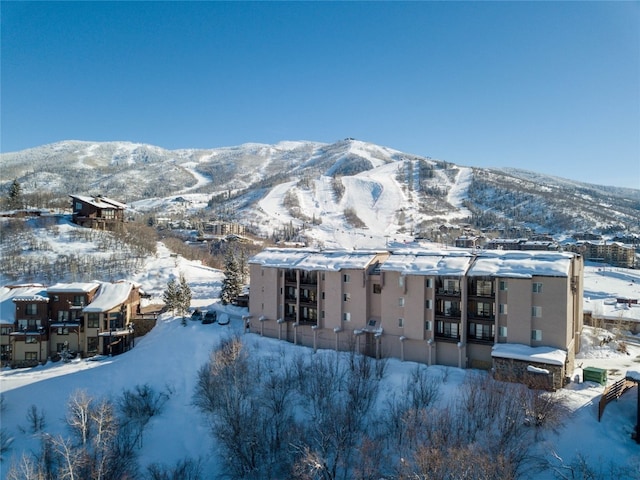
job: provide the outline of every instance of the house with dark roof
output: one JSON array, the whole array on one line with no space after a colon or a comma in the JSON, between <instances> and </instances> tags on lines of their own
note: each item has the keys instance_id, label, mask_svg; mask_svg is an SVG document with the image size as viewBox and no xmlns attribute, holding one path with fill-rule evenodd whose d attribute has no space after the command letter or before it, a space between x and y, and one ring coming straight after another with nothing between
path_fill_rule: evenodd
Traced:
<instances>
[{"instance_id":1,"label":"house with dark roof","mask_svg":"<svg viewBox=\"0 0 640 480\"><path fill-rule=\"evenodd\" d=\"M124 222L124 212L126 208L126 204L117 201L100 195L95 196L69 195L72 199L72 209L73 213L72 220L75 224L86 227L103 230L119 230L123 228Z\"/></svg>"}]
</instances>

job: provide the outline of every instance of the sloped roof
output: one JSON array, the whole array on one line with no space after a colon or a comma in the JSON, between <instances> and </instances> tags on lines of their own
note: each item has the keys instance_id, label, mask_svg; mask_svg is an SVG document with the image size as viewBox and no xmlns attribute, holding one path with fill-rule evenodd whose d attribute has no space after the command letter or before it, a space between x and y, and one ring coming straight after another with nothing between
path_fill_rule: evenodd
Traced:
<instances>
[{"instance_id":1,"label":"sloped roof","mask_svg":"<svg viewBox=\"0 0 640 480\"><path fill-rule=\"evenodd\" d=\"M102 283L99 290L91 303L83 309L83 312L99 313L109 311L126 302L134 286L131 282L122 281L124 282L110 283Z\"/></svg>"},{"instance_id":2,"label":"sloped roof","mask_svg":"<svg viewBox=\"0 0 640 480\"><path fill-rule=\"evenodd\" d=\"M16 309L14 301L17 299L37 301L46 301L48 300L44 286L40 285L24 285L26 286L6 287L0 287L0 324L13 324L15 321L15 311Z\"/></svg>"},{"instance_id":3,"label":"sloped roof","mask_svg":"<svg viewBox=\"0 0 640 480\"><path fill-rule=\"evenodd\" d=\"M109 198L101 196L92 197L88 196L76 195L70 195L71 198L77 199L83 202L102 209L111 208L121 209L123 210L127 208L127 205L125 204Z\"/></svg>"},{"instance_id":4,"label":"sloped roof","mask_svg":"<svg viewBox=\"0 0 640 480\"><path fill-rule=\"evenodd\" d=\"M58 283L51 286L46 289L47 293L88 293L93 291L100 286L100 282L75 282L73 283Z\"/></svg>"}]
</instances>

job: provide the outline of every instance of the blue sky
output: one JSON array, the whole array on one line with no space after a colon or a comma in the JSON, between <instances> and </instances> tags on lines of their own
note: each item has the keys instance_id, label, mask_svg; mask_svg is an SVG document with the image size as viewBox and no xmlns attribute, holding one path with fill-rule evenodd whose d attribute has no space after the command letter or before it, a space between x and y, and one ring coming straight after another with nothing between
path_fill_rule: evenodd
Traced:
<instances>
[{"instance_id":1,"label":"blue sky","mask_svg":"<svg viewBox=\"0 0 640 480\"><path fill-rule=\"evenodd\" d=\"M350 137L467 166L490 167L511 166L593 183L640 188L640 2L283 2L103 2L1 2L1 152L8 152L68 139L99 141L122 140L147 143L167 148L211 148L252 142L273 143L283 140L311 140L329 143Z\"/></svg>"}]
</instances>

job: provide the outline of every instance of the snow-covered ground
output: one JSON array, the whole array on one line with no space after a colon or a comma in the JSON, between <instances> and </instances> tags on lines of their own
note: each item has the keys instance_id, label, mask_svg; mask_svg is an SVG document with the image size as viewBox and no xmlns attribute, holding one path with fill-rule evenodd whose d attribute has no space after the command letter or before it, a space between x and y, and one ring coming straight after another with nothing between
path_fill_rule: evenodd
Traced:
<instances>
[{"instance_id":1,"label":"snow-covered ground","mask_svg":"<svg viewBox=\"0 0 640 480\"><path fill-rule=\"evenodd\" d=\"M143 274L131 280L139 281L145 290L159 297L171 275L184 274L193 291L193 307L222 309L231 315L232 322L226 326L188 321L184 327L179 319L163 313L154 329L144 337L138 338L134 349L117 357L102 357L97 360L75 360L70 363L51 363L32 369L3 370L0 374L0 382L5 408L2 412L2 425L14 438L11 450L0 463L3 479L12 456L38 449L37 439L27 433L20 433L20 426L25 426L27 409L33 404L46 415L47 431L52 434L66 434L62 420L69 394L82 388L93 397L116 397L125 389L147 384L156 390L172 392L165 409L159 416L153 416L145 433L140 458L141 466L156 462L171 464L186 457L202 458L206 478L216 478L221 472L215 453L215 446L202 416L192 403L197 371L207 360L212 349L223 337L239 332L254 355L282 352L291 359L301 347L252 334L243 334L241 317L245 310L235 307L223 307L218 302L222 272L176 257L160 245L158 256L149 260ZM569 464L579 452L586 454L590 462L597 465L613 464L625 467L640 477L640 447L630 437L636 418L637 388L607 406L602 421L598 422L598 401L604 387L590 382L575 382L560 392L572 411L561 430L546 434L536 447L547 456L552 451ZM615 341L601 347L595 335L586 334L578 363L609 369L611 379L640 364L640 346L630 344L628 355L615 351ZM589 265L586 277L586 295L596 298L598 292L607 297L620 294L637 295L637 285L626 276L636 272L605 271ZM398 386L412 368L412 363L390 359L382 391L389 392ZM449 372L443 395L453 395L470 370L433 366ZM547 470L533 477L539 479L550 478Z\"/></svg>"}]
</instances>

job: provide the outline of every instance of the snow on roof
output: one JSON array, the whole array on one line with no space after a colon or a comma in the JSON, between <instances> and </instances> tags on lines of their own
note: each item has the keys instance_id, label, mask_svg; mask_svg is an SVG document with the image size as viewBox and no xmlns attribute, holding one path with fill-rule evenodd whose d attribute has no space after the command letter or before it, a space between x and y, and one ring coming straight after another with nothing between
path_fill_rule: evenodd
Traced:
<instances>
[{"instance_id":1,"label":"snow on roof","mask_svg":"<svg viewBox=\"0 0 640 480\"><path fill-rule=\"evenodd\" d=\"M490 276L520 278L529 278L536 276L568 277L572 258L576 255L565 252L534 251L487 251L480 254L467 273L471 276Z\"/></svg>"},{"instance_id":2,"label":"snow on roof","mask_svg":"<svg viewBox=\"0 0 640 480\"><path fill-rule=\"evenodd\" d=\"M92 197L88 196L76 195L71 195L71 197L79 200L86 203L102 209L107 208L112 208L125 209L127 206L124 204L115 200L100 196Z\"/></svg>"},{"instance_id":3,"label":"snow on roof","mask_svg":"<svg viewBox=\"0 0 640 480\"><path fill-rule=\"evenodd\" d=\"M569 275L571 260L575 255L573 253L541 251L484 251L475 256L467 251L435 251L422 249L402 248L391 251L389 257L381 262L380 271L395 271L403 274L426 275L454 275L489 276L527 278L534 276L546 276L565 277ZM259 264L265 267L294 268L313 271L318 270L336 271L349 268L356 269L366 268L380 252L364 250L335 250L317 251L306 249L297 249L269 248L255 255L249 262Z\"/></svg>"},{"instance_id":4,"label":"snow on roof","mask_svg":"<svg viewBox=\"0 0 640 480\"><path fill-rule=\"evenodd\" d=\"M377 253L372 251L327 251L309 254L308 256L301 260L297 267L306 270L316 270L339 271L343 269L362 269L367 267L376 257Z\"/></svg>"},{"instance_id":5,"label":"snow on roof","mask_svg":"<svg viewBox=\"0 0 640 480\"><path fill-rule=\"evenodd\" d=\"M73 283L59 283L51 286L47 288L47 293L88 293L94 290L100 286L100 283L96 282L77 282Z\"/></svg>"},{"instance_id":6,"label":"snow on roof","mask_svg":"<svg viewBox=\"0 0 640 480\"><path fill-rule=\"evenodd\" d=\"M634 381L638 383L640 383L640 369L638 370L627 370L626 375L626 379Z\"/></svg>"},{"instance_id":7,"label":"snow on roof","mask_svg":"<svg viewBox=\"0 0 640 480\"><path fill-rule=\"evenodd\" d=\"M393 251L390 257L381 264L381 271L397 271L403 274L426 275L464 275L472 258L471 254L467 252L443 252L412 249L401 249Z\"/></svg>"},{"instance_id":8,"label":"snow on roof","mask_svg":"<svg viewBox=\"0 0 640 480\"><path fill-rule=\"evenodd\" d=\"M250 263L260 264L265 267L284 268L294 268L311 271L317 270L334 271L338 271L344 269L357 269L367 267L374 259L379 252L371 251L361 251L339 250L316 251L307 249L290 249L270 248L259 253L251 258Z\"/></svg>"},{"instance_id":9,"label":"snow on roof","mask_svg":"<svg viewBox=\"0 0 640 480\"><path fill-rule=\"evenodd\" d=\"M133 287L132 282L119 282L117 283L102 283L93 301L83 309L83 312L105 312L117 307L125 302L128 298Z\"/></svg>"},{"instance_id":10,"label":"snow on roof","mask_svg":"<svg viewBox=\"0 0 640 480\"><path fill-rule=\"evenodd\" d=\"M564 350L541 346L542 347L533 347L521 344L505 343L494 344L492 351L492 357L507 358L537 363L557 365L564 365L568 353Z\"/></svg>"},{"instance_id":11,"label":"snow on roof","mask_svg":"<svg viewBox=\"0 0 640 480\"><path fill-rule=\"evenodd\" d=\"M13 324L15 321L15 311L16 309L14 301L16 299L32 299L35 301L41 301L47 299L43 285L26 285L25 286L9 287L0 287L0 324Z\"/></svg>"}]
</instances>

